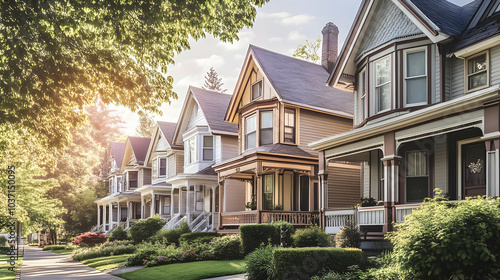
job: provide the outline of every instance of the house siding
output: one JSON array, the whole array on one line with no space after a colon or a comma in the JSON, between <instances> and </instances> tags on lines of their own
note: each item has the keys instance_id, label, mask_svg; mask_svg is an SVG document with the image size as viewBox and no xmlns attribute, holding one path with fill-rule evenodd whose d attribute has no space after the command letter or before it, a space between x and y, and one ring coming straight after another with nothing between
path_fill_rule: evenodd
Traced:
<instances>
[{"instance_id":1,"label":"house siding","mask_svg":"<svg viewBox=\"0 0 500 280\"><path fill-rule=\"evenodd\" d=\"M300 109L298 127L299 125L299 147L308 152L316 156L317 152L308 147L309 143L319 140L327 136L331 136L349 131L352 129L352 120L345 119L308 110Z\"/></svg>"},{"instance_id":2,"label":"house siding","mask_svg":"<svg viewBox=\"0 0 500 280\"><path fill-rule=\"evenodd\" d=\"M143 170L143 185L150 185L151 183L151 170L152 169L146 168L144 169Z\"/></svg>"},{"instance_id":3,"label":"house siding","mask_svg":"<svg viewBox=\"0 0 500 280\"><path fill-rule=\"evenodd\" d=\"M188 125L186 131L188 131L191 129L197 127L195 126L200 126L207 125L207 123L203 114L201 110L200 106L197 106L198 110L197 109L196 114L193 109L194 105L194 101L191 105L191 114L189 118Z\"/></svg>"},{"instance_id":4,"label":"house siding","mask_svg":"<svg viewBox=\"0 0 500 280\"><path fill-rule=\"evenodd\" d=\"M490 85L499 84L500 82L500 46L496 46L498 47L491 48L489 53L490 57Z\"/></svg>"},{"instance_id":5,"label":"house siding","mask_svg":"<svg viewBox=\"0 0 500 280\"><path fill-rule=\"evenodd\" d=\"M449 59L450 67L450 81L449 79L450 87L450 96L449 94L450 99L454 99L460 97L464 95L464 61L465 60L453 57Z\"/></svg>"},{"instance_id":6,"label":"house siding","mask_svg":"<svg viewBox=\"0 0 500 280\"><path fill-rule=\"evenodd\" d=\"M179 152L175 154L175 167L176 173L174 175L178 174L183 173L184 161L184 154L183 152Z\"/></svg>"},{"instance_id":7,"label":"house siding","mask_svg":"<svg viewBox=\"0 0 500 280\"><path fill-rule=\"evenodd\" d=\"M169 156L167 161L168 167L168 172L167 176L168 178L176 175L176 158L175 154L170 156Z\"/></svg>"},{"instance_id":8,"label":"house siding","mask_svg":"<svg viewBox=\"0 0 500 280\"><path fill-rule=\"evenodd\" d=\"M359 203L361 195L361 185L360 175L361 167L353 165L348 168L333 166L326 167L330 175L328 177L328 209L351 209L355 204Z\"/></svg>"},{"instance_id":9,"label":"house siding","mask_svg":"<svg viewBox=\"0 0 500 280\"><path fill-rule=\"evenodd\" d=\"M167 150L169 146L168 143L164 137L161 137L158 141L155 148L155 151L165 151Z\"/></svg>"},{"instance_id":10,"label":"house siding","mask_svg":"<svg viewBox=\"0 0 500 280\"><path fill-rule=\"evenodd\" d=\"M378 5L373 15L372 15L370 24L365 32L356 57L360 57L363 53L391 40L397 38L401 38L406 36L420 34L422 33L418 27L414 24L411 21L398 7L389 0L381 0Z\"/></svg>"},{"instance_id":11,"label":"house siding","mask_svg":"<svg viewBox=\"0 0 500 280\"><path fill-rule=\"evenodd\" d=\"M440 188L445 194L447 191L447 167L448 163L447 158L447 135L442 135L434 137L434 147L435 155L434 153L435 176L435 182L433 188Z\"/></svg>"},{"instance_id":12,"label":"house siding","mask_svg":"<svg viewBox=\"0 0 500 280\"><path fill-rule=\"evenodd\" d=\"M218 139L219 137L221 144L221 148L217 147L218 151L217 150L218 155L220 152L221 161L224 161L235 157L238 156L238 138L234 136L218 136Z\"/></svg>"},{"instance_id":13,"label":"house siding","mask_svg":"<svg viewBox=\"0 0 500 280\"><path fill-rule=\"evenodd\" d=\"M247 183L232 179L226 180L224 200L224 212L245 211L245 189L246 191L245 184Z\"/></svg>"}]
</instances>

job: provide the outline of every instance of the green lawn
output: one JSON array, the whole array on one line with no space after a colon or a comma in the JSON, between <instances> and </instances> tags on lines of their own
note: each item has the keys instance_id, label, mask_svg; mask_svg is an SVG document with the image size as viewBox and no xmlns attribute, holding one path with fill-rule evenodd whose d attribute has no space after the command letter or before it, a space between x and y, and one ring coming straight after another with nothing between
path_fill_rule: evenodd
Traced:
<instances>
[{"instance_id":1,"label":"green lawn","mask_svg":"<svg viewBox=\"0 0 500 280\"><path fill-rule=\"evenodd\" d=\"M141 269L131 272L124 273L117 275L120 277L131 280L153 279L186 280L195 280L207 278L223 276L235 274L245 273L244 262L243 260L235 260L231 261L206 261L183 263L172 264L160 266Z\"/></svg>"},{"instance_id":2,"label":"green lawn","mask_svg":"<svg viewBox=\"0 0 500 280\"><path fill-rule=\"evenodd\" d=\"M95 268L101 271L118 267L124 266L127 259L133 255L134 254L123 254L125 255L110 256L95 258L82 261L82 263L87 265L87 266Z\"/></svg>"},{"instance_id":3,"label":"green lawn","mask_svg":"<svg viewBox=\"0 0 500 280\"><path fill-rule=\"evenodd\" d=\"M51 250L51 252L58 253L58 254L67 255L72 254L73 250L74 249L61 249L59 250Z\"/></svg>"},{"instance_id":4,"label":"green lawn","mask_svg":"<svg viewBox=\"0 0 500 280\"><path fill-rule=\"evenodd\" d=\"M0 255L0 280L11 280L15 279L15 272L14 272L7 269L11 266L10 265L7 261L9 260L10 256L4 255ZM15 263L18 265L22 262L22 258L21 258Z\"/></svg>"}]
</instances>

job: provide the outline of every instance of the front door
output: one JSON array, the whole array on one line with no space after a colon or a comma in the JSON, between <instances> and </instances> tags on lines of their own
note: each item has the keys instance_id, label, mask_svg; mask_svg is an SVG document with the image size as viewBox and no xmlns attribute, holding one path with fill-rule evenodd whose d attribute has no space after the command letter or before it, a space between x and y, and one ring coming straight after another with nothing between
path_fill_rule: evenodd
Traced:
<instances>
[{"instance_id":1,"label":"front door","mask_svg":"<svg viewBox=\"0 0 500 280\"><path fill-rule=\"evenodd\" d=\"M462 146L462 171L463 193L464 197L482 195L486 195L486 151L484 143L480 142L480 143L467 144Z\"/></svg>"}]
</instances>

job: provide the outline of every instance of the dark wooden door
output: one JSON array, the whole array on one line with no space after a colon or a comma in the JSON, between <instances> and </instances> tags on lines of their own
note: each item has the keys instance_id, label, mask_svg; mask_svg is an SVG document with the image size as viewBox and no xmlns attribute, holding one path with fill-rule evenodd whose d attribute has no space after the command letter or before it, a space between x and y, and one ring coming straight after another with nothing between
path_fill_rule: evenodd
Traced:
<instances>
[{"instance_id":1,"label":"dark wooden door","mask_svg":"<svg viewBox=\"0 0 500 280\"><path fill-rule=\"evenodd\" d=\"M464 197L482 195L486 195L486 151L484 143L480 142L480 143L467 144L462 146L462 171L463 193Z\"/></svg>"}]
</instances>

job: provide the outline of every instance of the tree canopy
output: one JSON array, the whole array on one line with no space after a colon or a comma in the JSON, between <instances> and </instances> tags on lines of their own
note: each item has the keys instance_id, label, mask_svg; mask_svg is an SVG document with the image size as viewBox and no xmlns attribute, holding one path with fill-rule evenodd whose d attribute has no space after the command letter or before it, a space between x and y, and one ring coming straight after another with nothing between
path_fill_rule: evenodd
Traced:
<instances>
[{"instance_id":1,"label":"tree canopy","mask_svg":"<svg viewBox=\"0 0 500 280\"><path fill-rule=\"evenodd\" d=\"M223 93L227 91L227 89L221 89L224 84L223 82L222 84L222 78L218 78L218 74L212 66L205 77L205 82L203 86L204 89L206 89Z\"/></svg>"},{"instance_id":2,"label":"tree canopy","mask_svg":"<svg viewBox=\"0 0 500 280\"><path fill-rule=\"evenodd\" d=\"M153 118L152 116L144 115L143 114L139 116L139 123L137 127L136 128L136 132L139 136L144 137L152 137L156 128L156 122Z\"/></svg>"},{"instance_id":3,"label":"tree canopy","mask_svg":"<svg viewBox=\"0 0 500 280\"><path fill-rule=\"evenodd\" d=\"M211 34L226 43L238 39L237 32L243 28L252 26L256 13L255 5L260 6L269 0L160 1L156 0L130 1L103 0L97 1L63 0L33 1L12 0L0 2L0 97L0 123L11 124L15 130L23 129L40 137L45 145L56 146L69 143L71 136L71 127L82 125L85 119L84 106L92 103L98 96L104 104L112 103L128 107L134 112L140 110L160 114L160 105L177 97L172 89L173 77L166 75L168 64L174 64L174 55L190 48L189 38L197 40Z\"/></svg>"}]
</instances>

